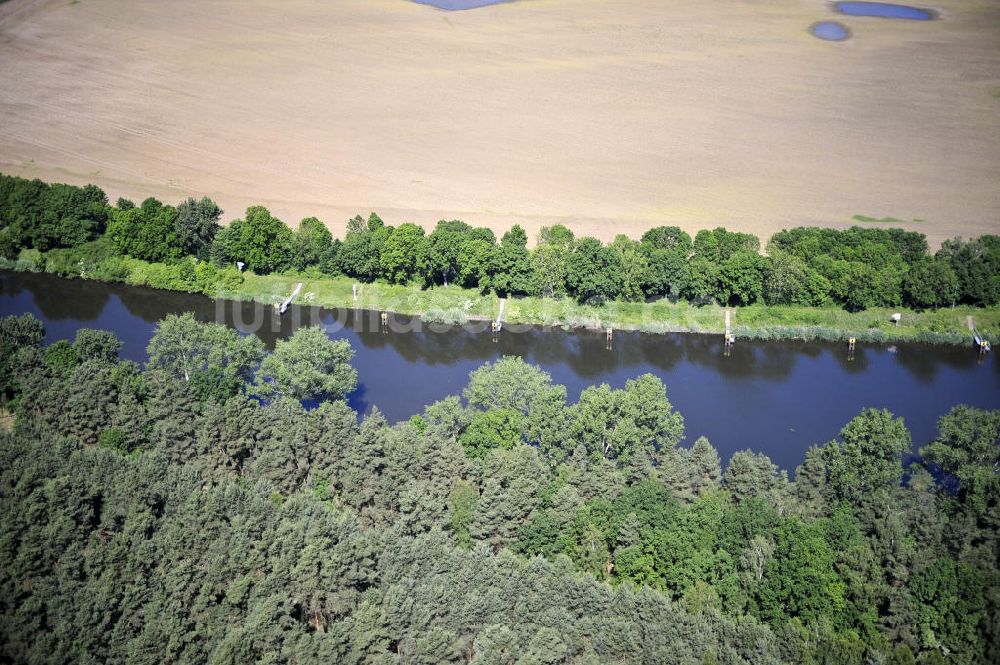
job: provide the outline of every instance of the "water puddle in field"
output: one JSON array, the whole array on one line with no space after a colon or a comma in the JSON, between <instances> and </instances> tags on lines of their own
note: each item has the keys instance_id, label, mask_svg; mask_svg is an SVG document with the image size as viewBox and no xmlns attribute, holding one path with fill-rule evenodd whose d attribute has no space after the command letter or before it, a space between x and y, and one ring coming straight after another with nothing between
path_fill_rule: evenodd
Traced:
<instances>
[{"instance_id":1,"label":"water puddle in field","mask_svg":"<svg viewBox=\"0 0 1000 665\"><path fill-rule=\"evenodd\" d=\"M936 14L932 11L915 7L888 3L856 1L842 1L833 3L834 9L840 13L852 16L872 17L924 21L936 19Z\"/></svg>"},{"instance_id":2,"label":"water puddle in field","mask_svg":"<svg viewBox=\"0 0 1000 665\"><path fill-rule=\"evenodd\" d=\"M828 21L823 21L812 25L809 30L812 35L820 39L828 41L844 41L850 38L851 34L848 28L840 23Z\"/></svg>"},{"instance_id":3,"label":"water puddle in field","mask_svg":"<svg viewBox=\"0 0 1000 665\"><path fill-rule=\"evenodd\" d=\"M436 8L448 11L457 11L473 9L499 4L508 3L516 0L413 0L417 3L432 6Z\"/></svg>"}]
</instances>

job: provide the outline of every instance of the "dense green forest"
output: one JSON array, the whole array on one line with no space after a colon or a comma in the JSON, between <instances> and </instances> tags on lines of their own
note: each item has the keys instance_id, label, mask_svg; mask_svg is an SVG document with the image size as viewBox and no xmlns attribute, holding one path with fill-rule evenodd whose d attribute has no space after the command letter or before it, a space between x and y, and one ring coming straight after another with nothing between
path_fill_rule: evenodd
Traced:
<instances>
[{"instance_id":1,"label":"dense green forest","mask_svg":"<svg viewBox=\"0 0 1000 665\"><path fill-rule=\"evenodd\" d=\"M656 227L637 240L620 235L608 246L591 237L578 238L561 224L543 229L532 250L522 227L516 225L498 240L491 230L456 221L441 221L429 235L417 224L386 225L376 214L349 220L345 240L334 239L326 226L316 218L303 219L294 231L263 207L250 207L242 218L220 227L222 211L209 199L185 201L174 207L150 198L138 206L122 198L112 207L101 190L93 186L82 188L0 175L0 257L60 274L127 282L131 271L143 271L141 283L168 288L180 286L212 295L240 283L236 261L258 274L292 272L308 275L345 275L364 282L417 283L427 286L454 284L499 294L568 297L580 302L635 301L663 297L684 299L693 303L752 304L814 306L837 305L854 312L868 308L905 306L920 309L959 304L985 306L1000 305L1000 236L950 240L931 255L924 234L896 229L853 228L846 230L798 228L780 232L770 239L765 257L757 236L720 229L699 231L694 238L677 227ZM126 256L153 264L138 266L128 263Z\"/></svg>"},{"instance_id":2,"label":"dense green forest","mask_svg":"<svg viewBox=\"0 0 1000 665\"><path fill-rule=\"evenodd\" d=\"M997 663L1000 640L1000 414L958 406L940 419L938 438L921 450L920 461L903 468L912 440L902 421L886 411L867 409L845 425L836 440L809 449L792 481L761 453L738 452L724 465L708 440L685 441L684 423L658 377L641 375L620 389L593 385L573 404L547 374L517 358L504 358L473 371L462 394L439 401L408 421L391 426L376 410L359 419L342 398L358 384L349 344L306 327L268 353L257 339L183 315L164 318L149 344L145 367L119 359L120 341L110 332L89 330L45 346L41 322L27 315L0 319L0 397L5 415L0 443L0 661L23 663L456 663L499 664L612 663L740 664Z\"/></svg>"}]
</instances>

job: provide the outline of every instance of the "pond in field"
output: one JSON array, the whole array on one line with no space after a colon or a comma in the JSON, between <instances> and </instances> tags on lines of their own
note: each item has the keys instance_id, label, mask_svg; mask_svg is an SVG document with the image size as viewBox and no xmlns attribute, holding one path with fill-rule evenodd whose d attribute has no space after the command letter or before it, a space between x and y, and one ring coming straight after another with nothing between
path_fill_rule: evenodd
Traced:
<instances>
[{"instance_id":1,"label":"pond in field","mask_svg":"<svg viewBox=\"0 0 1000 665\"><path fill-rule=\"evenodd\" d=\"M851 35L850 31L843 25L839 23L830 21L823 21L815 24L810 27L810 32L816 37L828 41L843 41L848 39Z\"/></svg>"},{"instance_id":2,"label":"pond in field","mask_svg":"<svg viewBox=\"0 0 1000 665\"><path fill-rule=\"evenodd\" d=\"M418 4L429 5L439 9L450 11L456 11L474 9L499 4L513 2L516 0L412 0Z\"/></svg>"},{"instance_id":3,"label":"pond in field","mask_svg":"<svg viewBox=\"0 0 1000 665\"><path fill-rule=\"evenodd\" d=\"M349 340L356 351L354 363L359 372L359 388L349 397L353 407L364 413L376 407L392 421L404 420L438 399L462 392L470 371L503 355L518 355L548 371L556 382L567 386L569 399L574 402L585 387L604 382L619 388L628 380L648 371L664 380L672 404L686 418L686 445L705 434L726 461L736 450L749 449L766 453L781 467L793 471L810 445L828 441L864 407L887 408L904 418L918 447L934 437L937 418L960 402L983 408L1000 408L1000 362L992 355L981 361L971 347L934 347L917 344L859 347L851 360L843 344L812 342L739 342L725 357L721 336L686 334L655 335L617 332L609 350L603 332L507 326L494 343L485 323L460 327L430 324L411 317L396 316L388 331L381 331L377 312L292 306L284 317L277 317L270 306L217 301L201 296L35 274L0 272L0 315L32 312L46 324L47 342L73 337L80 327L112 329L124 342L122 356L141 362L156 323L169 313L193 312L200 320L222 322L246 334L257 334L269 348L302 325L322 325L332 337Z\"/></svg>"},{"instance_id":4,"label":"pond in field","mask_svg":"<svg viewBox=\"0 0 1000 665\"><path fill-rule=\"evenodd\" d=\"M897 19L925 21L934 19L936 15L933 11L910 6L878 2L845 1L833 3L834 8L840 13L853 16L874 17Z\"/></svg>"}]
</instances>

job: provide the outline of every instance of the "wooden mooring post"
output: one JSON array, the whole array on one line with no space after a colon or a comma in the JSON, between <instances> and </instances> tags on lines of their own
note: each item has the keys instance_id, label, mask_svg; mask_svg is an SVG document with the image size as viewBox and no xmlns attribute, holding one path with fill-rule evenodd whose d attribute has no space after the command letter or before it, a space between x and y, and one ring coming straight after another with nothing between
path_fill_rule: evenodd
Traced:
<instances>
[{"instance_id":1,"label":"wooden mooring post","mask_svg":"<svg viewBox=\"0 0 1000 665\"><path fill-rule=\"evenodd\" d=\"M491 322L491 332L494 343L498 341L498 335L502 330L502 319L504 312L506 301L506 299L501 298L499 304L497 318Z\"/></svg>"},{"instance_id":2,"label":"wooden mooring post","mask_svg":"<svg viewBox=\"0 0 1000 665\"><path fill-rule=\"evenodd\" d=\"M735 338L732 333L731 324L731 315L730 311L726 308L725 315L725 346L730 347L734 344Z\"/></svg>"},{"instance_id":3,"label":"wooden mooring post","mask_svg":"<svg viewBox=\"0 0 1000 665\"><path fill-rule=\"evenodd\" d=\"M497 318L495 322L496 326L495 332L499 333L502 329L502 319L506 303L506 299L500 299L498 313Z\"/></svg>"}]
</instances>

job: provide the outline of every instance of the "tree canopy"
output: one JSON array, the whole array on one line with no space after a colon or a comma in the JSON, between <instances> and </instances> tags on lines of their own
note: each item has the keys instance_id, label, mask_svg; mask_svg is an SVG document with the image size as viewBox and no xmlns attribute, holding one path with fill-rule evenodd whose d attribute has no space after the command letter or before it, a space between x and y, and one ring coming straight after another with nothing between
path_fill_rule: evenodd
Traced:
<instances>
[{"instance_id":1,"label":"tree canopy","mask_svg":"<svg viewBox=\"0 0 1000 665\"><path fill-rule=\"evenodd\" d=\"M199 200L189 198L177 206L177 216L175 220L175 232L177 240L184 254L192 255L202 259L208 259L210 249L216 235L220 228L219 222L223 212L208 196Z\"/></svg>"},{"instance_id":2,"label":"tree canopy","mask_svg":"<svg viewBox=\"0 0 1000 665\"><path fill-rule=\"evenodd\" d=\"M288 268L291 264L294 241L292 230L280 220L272 216L266 208L259 206L247 208L245 218L235 220L218 232L212 246L212 255L215 260L224 264L242 262L251 270L264 274Z\"/></svg>"},{"instance_id":3,"label":"tree canopy","mask_svg":"<svg viewBox=\"0 0 1000 665\"><path fill-rule=\"evenodd\" d=\"M525 230L516 224L502 234L458 220L440 220L429 235L419 224L387 225L376 213L350 218L342 240L315 216L303 219L294 232L262 206L249 207L244 217L220 226L222 212L210 198L189 198L175 208L150 198L138 206L123 198L112 207L99 188L45 183L0 175L0 258L25 266L77 277L93 268L102 280L127 281L135 270L158 277L148 282L186 290L207 290L206 281L190 274L199 269L187 257L229 268L238 262L257 274L291 271L310 275L343 275L365 282L380 281L431 288L455 284L504 297L538 296L570 299L598 306L612 300L637 302L658 298L685 299L696 305L748 306L758 304L810 307L836 305L853 312L876 307L936 308L955 305L993 306L1000 302L1000 235L948 240L933 255L923 234L892 228L792 228L773 234L763 254L759 237L718 227L692 236L678 226L656 226L637 239L618 234L610 243L576 235L561 223L541 228L531 248ZM170 266L138 267L122 264L121 255Z\"/></svg>"},{"instance_id":4,"label":"tree canopy","mask_svg":"<svg viewBox=\"0 0 1000 665\"><path fill-rule=\"evenodd\" d=\"M836 440L810 449L792 481L763 454L742 450L724 464L706 438L685 444L683 418L671 408L663 382L646 374L621 387L591 386L573 404L547 374L517 358L504 358L473 371L462 398L446 398L404 422L389 424L376 408L362 418L339 398L357 382L349 348L316 328L302 328L267 355L258 342L188 315L166 318L156 329L145 369L118 357L119 340L109 333L87 330L45 346L41 323L27 315L0 319L13 426L0 428L0 658L12 662L141 662L545 663L960 663L991 663L1000 621L997 461L1000 457L1000 413L958 406L940 420L938 438L906 469L911 438L902 421L886 411L866 410L847 423Z\"/></svg>"},{"instance_id":5,"label":"tree canopy","mask_svg":"<svg viewBox=\"0 0 1000 665\"><path fill-rule=\"evenodd\" d=\"M357 386L357 372L350 364L354 354L349 342L342 340L332 340L319 326L298 329L288 340L278 340L275 350L264 359L257 374L258 381L255 389L258 394L268 397L285 396L298 400L335 399L343 398Z\"/></svg>"},{"instance_id":6,"label":"tree canopy","mask_svg":"<svg viewBox=\"0 0 1000 665\"><path fill-rule=\"evenodd\" d=\"M158 369L189 382L200 376L218 376L229 381L248 381L263 355L263 344L254 336L241 337L234 331L220 324L207 324L197 321L191 313L181 315L169 315L159 323L147 349L147 367Z\"/></svg>"},{"instance_id":7,"label":"tree canopy","mask_svg":"<svg viewBox=\"0 0 1000 665\"><path fill-rule=\"evenodd\" d=\"M148 261L157 262L180 258L184 251L178 233L178 211L171 206L165 205L153 198L148 198L139 206L123 210L113 209L108 227L108 235L120 251L124 254Z\"/></svg>"}]
</instances>

